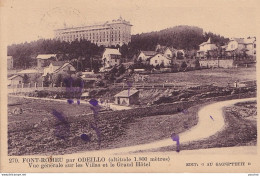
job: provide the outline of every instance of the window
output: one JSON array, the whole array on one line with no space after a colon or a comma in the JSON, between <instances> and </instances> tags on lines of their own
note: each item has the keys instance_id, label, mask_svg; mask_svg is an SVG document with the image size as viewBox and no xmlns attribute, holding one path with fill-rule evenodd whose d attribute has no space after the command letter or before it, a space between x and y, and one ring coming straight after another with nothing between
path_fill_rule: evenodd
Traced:
<instances>
[{"instance_id":1,"label":"window","mask_svg":"<svg viewBox=\"0 0 260 176\"><path fill-rule=\"evenodd\" d=\"M256 48L256 44L254 44L254 48Z\"/></svg>"},{"instance_id":2,"label":"window","mask_svg":"<svg viewBox=\"0 0 260 176\"><path fill-rule=\"evenodd\" d=\"M115 59L115 62L117 62L117 59Z\"/></svg>"},{"instance_id":3,"label":"window","mask_svg":"<svg viewBox=\"0 0 260 176\"><path fill-rule=\"evenodd\" d=\"M157 63L157 60L155 60L155 63Z\"/></svg>"}]
</instances>

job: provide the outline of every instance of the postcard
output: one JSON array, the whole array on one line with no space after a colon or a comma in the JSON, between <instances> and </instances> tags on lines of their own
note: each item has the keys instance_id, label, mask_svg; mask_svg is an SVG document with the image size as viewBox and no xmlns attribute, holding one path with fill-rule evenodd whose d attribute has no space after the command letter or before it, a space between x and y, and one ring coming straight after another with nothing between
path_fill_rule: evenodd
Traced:
<instances>
[{"instance_id":1,"label":"postcard","mask_svg":"<svg viewBox=\"0 0 260 176\"><path fill-rule=\"evenodd\" d=\"M230 0L209 1L203 0L98 0L94 1L88 0L5 0L0 1L1 25L0 32L1 52L1 97L1 159L0 172L8 173L141 173L260 173L258 135L259 126L257 95L259 80L257 54L257 39L259 30L258 1Z\"/></svg>"}]
</instances>

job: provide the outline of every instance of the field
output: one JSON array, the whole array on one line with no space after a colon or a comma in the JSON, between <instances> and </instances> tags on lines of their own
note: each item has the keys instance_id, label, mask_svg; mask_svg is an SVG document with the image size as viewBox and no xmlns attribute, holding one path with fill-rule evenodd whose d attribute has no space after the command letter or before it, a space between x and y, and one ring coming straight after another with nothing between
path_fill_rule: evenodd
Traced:
<instances>
[{"instance_id":1,"label":"field","mask_svg":"<svg viewBox=\"0 0 260 176\"><path fill-rule=\"evenodd\" d=\"M8 136L8 147L9 155L52 154L62 154L88 150L93 150L120 147L145 143L167 138L174 132L179 133L184 131L197 124L197 116L195 114L198 107L192 107L186 111L189 113L178 112L180 113L174 113L176 107L173 106L171 111L168 107L164 113L173 113L170 115L159 115L156 109L154 112L158 115L138 117L131 115L141 110L119 111L100 114L100 121L99 125L102 141L100 148L98 145L97 136L93 130L89 130L89 123L93 121L93 115L88 105L70 105L65 103L48 101L9 97ZM68 123L62 124L54 114L54 110L60 112L64 117ZM91 141L85 141L80 138L82 133L87 134L91 137ZM22 108L22 112L18 114L14 114L13 111L18 108ZM60 129L61 135L56 135L57 127L61 127Z\"/></svg>"},{"instance_id":2,"label":"field","mask_svg":"<svg viewBox=\"0 0 260 176\"><path fill-rule=\"evenodd\" d=\"M159 89L141 90L140 98L145 104L157 99L162 94L166 97L179 101L184 98L189 102L196 96L201 104L196 102L195 106L185 108L189 113L176 112L176 107L162 104L149 107L144 106L143 108L124 111L108 112L99 114L99 126L101 130L101 144L99 147L97 134L90 125L95 121L93 117L93 113L88 104L69 104L65 102L61 102L21 98L9 97L8 102L8 151L9 155L56 154L66 154L81 151L103 149L121 147L145 143L167 138L173 133L181 133L197 124L197 112L199 108L208 103L204 98L210 98L214 96L221 96L232 95L231 93L233 88L227 91L222 88L218 90L213 86L212 93L207 89L193 90L189 89L181 90L185 92L175 92L178 90ZM226 109L227 122L230 128L208 140L182 145L182 150L188 149L216 147L255 144L256 134L255 118L251 117L245 119L241 118L237 119L241 113L251 112L254 113L255 107L254 105L247 107L247 105L240 106L236 105L233 109ZM187 72L156 74L149 75L156 83L169 82L175 82L184 86L195 84L206 85L214 83L215 86L226 86L236 80L243 81L252 81L256 80L256 68L222 69L210 69ZM66 123L60 121L55 114L56 111L62 114ZM245 88L245 94L255 93L255 88L251 89ZM91 140L84 141L81 137L83 133L89 136ZM57 127L61 127L65 129L58 130L63 136L57 135ZM174 150L173 148L163 148L158 151L163 151ZM229 141L226 141L226 134L229 134ZM234 94L242 93L242 88ZM238 130L240 135L234 135ZM235 115L234 112L242 112ZM106 91L104 93L112 93ZM114 89L113 93L116 93Z\"/></svg>"},{"instance_id":3,"label":"field","mask_svg":"<svg viewBox=\"0 0 260 176\"><path fill-rule=\"evenodd\" d=\"M233 68L227 69L221 68L209 69L205 69L193 71L185 72L170 73L158 74L150 74L149 77L148 82L153 83L165 83L166 81L171 83L175 83L179 85L185 86L190 85L209 85L214 84L215 86L224 87L229 85L227 84L233 84L234 82L239 80L240 82L245 81L252 81L256 80L256 69L255 67L252 67L248 68Z\"/></svg>"}]
</instances>

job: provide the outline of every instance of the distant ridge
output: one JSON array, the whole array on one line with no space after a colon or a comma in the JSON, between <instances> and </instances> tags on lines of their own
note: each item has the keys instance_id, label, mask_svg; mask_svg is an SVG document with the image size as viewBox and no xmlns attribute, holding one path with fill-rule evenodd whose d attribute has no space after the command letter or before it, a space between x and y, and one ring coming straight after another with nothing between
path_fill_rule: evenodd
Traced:
<instances>
[{"instance_id":1,"label":"distant ridge","mask_svg":"<svg viewBox=\"0 0 260 176\"><path fill-rule=\"evenodd\" d=\"M214 34L210 32L206 33L203 33L203 29L199 27L194 26L182 25L181 25L157 31L132 35L131 44L142 50L154 50L157 44L159 44L165 46L173 46L174 48L181 49L190 50L195 49L199 49L199 44L208 40L209 36L211 39L212 43L214 43L220 46L224 45L225 44L229 41L229 39L219 35Z\"/></svg>"}]
</instances>

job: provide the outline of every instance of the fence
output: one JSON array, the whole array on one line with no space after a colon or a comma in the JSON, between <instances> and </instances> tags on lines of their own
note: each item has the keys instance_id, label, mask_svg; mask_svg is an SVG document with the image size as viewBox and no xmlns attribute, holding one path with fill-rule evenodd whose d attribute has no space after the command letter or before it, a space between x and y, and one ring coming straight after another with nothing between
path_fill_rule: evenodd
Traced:
<instances>
[{"instance_id":1,"label":"fence","mask_svg":"<svg viewBox=\"0 0 260 176\"><path fill-rule=\"evenodd\" d=\"M161 89L174 88L172 89L176 88L180 88L183 87L183 83L132 83L134 84L130 86L125 83L114 83L113 86L117 88L128 88L145 89L149 89L154 88ZM190 85L190 87L195 87L200 85L198 84L194 84Z\"/></svg>"},{"instance_id":2,"label":"fence","mask_svg":"<svg viewBox=\"0 0 260 176\"><path fill-rule=\"evenodd\" d=\"M65 87L43 87L43 84L40 84L40 85L36 83L34 84L29 84L31 83L26 84L22 83L24 84L20 84L9 86L8 89L8 93L13 93L15 94L20 93L24 93L33 92L37 90L38 91L43 91L41 90L50 91L61 92L65 92L67 88ZM77 89L79 89L78 86ZM74 87L73 88L74 90Z\"/></svg>"}]
</instances>

